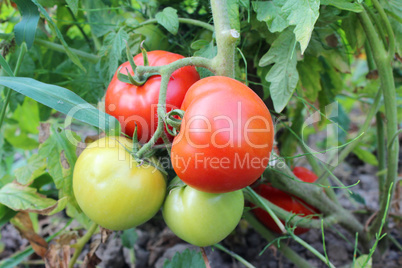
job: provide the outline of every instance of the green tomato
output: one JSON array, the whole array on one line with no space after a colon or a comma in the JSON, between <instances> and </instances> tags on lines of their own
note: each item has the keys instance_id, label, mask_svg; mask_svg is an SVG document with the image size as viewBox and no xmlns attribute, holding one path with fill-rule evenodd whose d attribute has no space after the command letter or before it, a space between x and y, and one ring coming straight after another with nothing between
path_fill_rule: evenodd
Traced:
<instances>
[{"instance_id":1,"label":"green tomato","mask_svg":"<svg viewBox=\"0 0 402 268\"><path fill-rule=\"evenodd\" d=\"M158 169L151 165L147 164L139 165L129 153L126 149L131 149L132 141L123 137L105 137L90 144L82 153L79 157L75 165L73 177L73 186L74 194L80 207L87 216L102 227L113 230L122 230L131 228L139 225L147 221L155 215L162 205L166 191L166 184L164 176Z\"/></svg>"},{"instance_id":2,"label":"green tomato","mask_svg":"<svg viewBox=\"0 0 402 268\"><path fill-rule=\"evenodd\" d=\"M225 238L235 229L241 218L244 207L244 197L241 190L226 193L218 194L202 192L187 186L183 186L172 189L166 199L163 208L163 216L166 223L171 230L179 237L185 241L194 245L202 247L209 246L217 243Z\"/></svg>"}]
</instances>

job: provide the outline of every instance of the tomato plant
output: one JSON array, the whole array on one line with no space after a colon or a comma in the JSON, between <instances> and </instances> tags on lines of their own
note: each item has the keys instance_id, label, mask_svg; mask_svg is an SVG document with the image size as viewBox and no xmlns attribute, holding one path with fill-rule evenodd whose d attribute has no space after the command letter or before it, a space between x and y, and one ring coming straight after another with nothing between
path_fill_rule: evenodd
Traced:
<instances>
[{"instance_id":1,"label":"tomato plant","mask_svg":"<svg viewBox=\"0 0 402 268\"><path fill-rule=\"evenodd\" d=\"M298 198L291 195L285 192L280 190L273 187L269 184L261 184L256 187L255 191L264 198L281 208L287 211L292 212L300 216L306 216L318 213L318 210L310 206ZM260 208L255 208L253 211L257 218L267 227L273 231L277 233L282 233L281 231L270 215L264 210ZM318 177L311 171L303 167L295 167L293 171L294 175L303 181L306 182L312 183L316 181ZM293 232L297 235L307 232L309 229L306 228L296 227ZM282 223L285 222L281 219Z\"/></svg>"},{"instance_id":2,"label":"tomato plant","mask_svg":"<svg viewBox=\"0 0 402 268\"><path fill-rule=\"evenodd\" d=\"M155 131L158 122L157 109L161 79L159 75L151 76L143 85L139 86L134 85L120 81L117 77L118 71L127 75L127 70L133 75L134 73L128 61L120 66L111 81L106 92L105 99L105 111L119 120L123 130L127 135L132 136L136 125L137 127L138 140L142 143L149 141ZM199 75L194 67L190 66L186 66L175 71L172 75L169 81L166 99L166 112L176 108L179 108L189 87L199 79ZM147 53L150 66L157 66L166 65L184 57L178 54L157 50L159 51L152 51ZM136 65L144 65L144 60L142 54L138 54L133 58Z\"/></svg>"},{"instance_id":3,"label":"tomato plant","mask_svg":"<svg viewBox=\"0 0 402 268\"><path fill-rule=\"evenodd\" d=\"M185 113L179 135L174 140L171 153L172 165L178 176L187 184L199 190L214 193L219 193L233 191L244 188L257 180L268 165L270 153L272 149L274 132L271 116L265 104L250 88L238 81L227 77L214 76L202 79L193 85L189 90L184 100L181 108Z\"/></svg>"},{"instance_id":4,"label":"tomato plant","mask_svg":"<svg viewBox=\"0 0 402 268\"><path fill-rule=\"evenodd\" d=\"M187 242L197 246L206 247L218 243L230 234L234 230L241 218L244 206L244 198L241 190L228 193L218 194L202 192L188 186L175 187L170 191L165 201L163 208L163 216L166 223L171 230L179 237Z\"/></svg>"},{"instance_id":5,"label":"tomato plant","mask_svg":"<svg viewBox=\"0 0 402 268\"><path fill-rule=\"evenodd\" d=\"M131 147L131 141L123 137L106 137L98 140L90 144L80 155L75 165L73 177L73 184L74 194L80 207L89 218L103 227L113 230L123 230L137 226L145 222L154 216L161 206L165 197L166 187L165 179L161 172L152 165L148 164L139 165L126 149Z\"/></svg>"}]
</instances>

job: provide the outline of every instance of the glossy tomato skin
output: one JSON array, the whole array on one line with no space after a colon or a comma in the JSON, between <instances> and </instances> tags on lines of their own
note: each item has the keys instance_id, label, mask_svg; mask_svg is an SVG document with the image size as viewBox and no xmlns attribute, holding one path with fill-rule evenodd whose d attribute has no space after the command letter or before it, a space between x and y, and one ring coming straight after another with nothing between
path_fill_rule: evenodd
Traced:
<instances>
[{"instance_id":1,"label":"glossy tomato skin","mask_svg":"<svg viewBox=\"0 0 402 268\"><path fill-rule=\"evenodd\" d=\"M188 186L177 187L171 190L166 199L163 208L163 216L165 221L168 226L178 237L191 244L202 247L209 246L217 243L225 238L235 229L241 218L244 207L244 199L242 191L238 191L220 194L207 193L199 191Z\"/></svg>"},{"instance_id":2,"label":"glossy tomato skin","mask_svg":"<svg viewBox=\"0 0 402 268\"><path fill-rule=\"evenodd\" d=\"M261 184L254 189L258 194L272 203L285 210L297 214L301 214L298 216L305 216L319 213L319 211L307 204L301 200L285 192L280 190L273 187L269 184ZM282 233L281 231L270 215L264 210L260 208L256 208L252 211L260 221L268 228L273 231L277 233ZM307 169L303 167L295 167L293 171L296 177L300 179L305 182L313 183L318 177L314 173ZM296 227L293 232L297 235L302 234L310 230L306 228ZM286 223L283 220L280 221L284 224Z\"/></svg>"},{"instance_id":3,"label":"glossy tomato skin","mask_svg":"<svg viewBox=\"0 0 402 268\"><path fill-rule=\"evenodd\" d=\"M145 84L141 86L137 86L119 81L117 75L120 70L122 74L127 74L127 69L133 75L133 71L128 61L120 66L117 71L108 87L105 97L105 111L119 120L123 132L132 138L136 123L137 127L138 140L142 143L146 143L151 138L157 127L157 107L159 96L161 77L157 75L150 77ZM166 101L166 110L169 111L180 107L187 91L191 85L200 79L199 75L194 66L186 66L175 71L170 78L168 85ZM156 50L147 53L150 66L157 66L166 65L184 57L180 55L164 51ZM136 65L144 65L142 54L138 54L133 58Z\"/></svg>"},{"instance_id":4,"label":"glossy tomato skin","mask_svg":"<svg viewBox=\"0 0 402 268\"><path fill-rule=\"evenodd\" d=\"M165 179L161 172L153 166L147 164L139 165L126 150L124 147L130 148L132 143L129 139L122 137L105 137L90 144L81 154L75 164L73 176L73 192L80 207L87 216L102 227L113 230L122 230L138 226L153 217L162 206L166 191L166 184Z\"/></svg>"},{"instance_id":5,"label":"glossy tomato skin","mask_svg":"<svg viewBox=\"0 0 402 268\"><path fill-rule=\"evenodd\" d=\"M270 113L263 102L250 88L236 80L227 77L213 76L198 81L188 91L181 107L185 112L179 135L175 137L172 147L171 159L173 167L177 175L188 185L198 190L213 193L223 193L241 189L251 184L259 178L268 164L274 136L274 129Z\"/></svg>"}]
</instances>

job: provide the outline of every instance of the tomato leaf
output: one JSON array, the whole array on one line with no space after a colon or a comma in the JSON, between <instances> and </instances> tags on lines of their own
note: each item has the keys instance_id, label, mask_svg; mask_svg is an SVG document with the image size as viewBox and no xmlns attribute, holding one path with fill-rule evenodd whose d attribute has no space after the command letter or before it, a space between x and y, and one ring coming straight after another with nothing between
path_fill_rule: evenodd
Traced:
<instances>
[{"instance_id":1,"label":"tomato leaf","mask_svg":"<svg viewBox=\"0 0 402 268\"><path fill-rule=\"evenodd\" d=\"M370 164L371 165L378 166L378 161L374 154L367 150L368 149L363 149L362 146L359 145L353 149L353 153L355 153L357 157L366 163Z\"/></svg>"},{"instance_id":2,"label":"tomato leaf","mask_svg":"<svg viewBox=\"0 0 402 268\"><path fill-rule=\"evenodd\" d=\"M163 11L159 12L155 15L155 17L160 25L161 25L174 35L176 35L178 31L179 26L179 22L178 18L177 11L176 9L170 7L166 7Z\"/></svg>"},{"instance_id":3,"label":"tomato leaf","mask_svg":"<svg viewBox=\"0 0 402 268\"><path fill-rule=\"evenodd\" d=\"M19 23L15 25L14 30L15 35L15 39L18 45L21 45L24 41L26 44L28 49L32 47L34 40L37 26L39 19L39 13L38 9L35 4L30 1L20 0L13 1L16 3L21 13L22 19Z\"/></svg>"},{"instance_id":4,"label":"tomato leaf","mask_svg":"<svg viewBox=\"0 0 402 268\"><path fill-rule=\"evenodd\" d=\"M63 46L68 56L71 60L73 62L82 70L86 72L85 68L78 57L75 53L71 51L63 36L50 16L40 3L36 0L31 0L37 7L45 18L48 23L48 25L53 32L54 32L59 39ZM26 2L28 1L23 1Z\"/></svg>"},{"instance_id":5,"label":"tomato leaf","mask_svg":"<svg viewBox=\"0 0 402 268\"><path fill-rule=\"evenodd\" d=\"M104 45L101 50L100 53L102 57L103 67L104 65L105 70L104 70L107 75L108 81L110 80L116 71L119 65L119 61L120 61L122 57L123 51L126 47L124 41L129 39L128 34L122 28L117 32L112 32L107 35L104 41Z\"/></svg>"},{"instance_id":6,"label":"tomato leaf","mask_svg":"<svg viewBox=\"0 0 402 268\"><path fill-rule=\"evenodd\" d=\"M305 56L303 61L298 62L297 67L298 72L300 76L300 80L302 85L303 91L303 95L307 98L312 102L316 101L318 96L318 92L322 90L320 80L320 74L322 67L320 63L316 57L309 56Z\"/></svg>"},{"instance_id":7,"label":"tomato leaf","mask_svg":"<svg viewBox=\"0 0 402 268\"><path fill-rule=\"evenodd\" d=\"M370 258L366 264L366 262L369 257L369 255L365 254L360 256L352 263L351 268L362 268L360 267L371 268L372 266L372 259Z\"/></svg>"},{"instance_id":8,"label":"tomato leaf","mask_svg":"<svg viewBox=\"0 0 402 268\"><path fill-rule=\"evenodd\" d=\"M66 0L67 3L69 7L75 16L76 14L77 16L78 10L78 0Z\"/></svg>"},{"instance_id":9,"label":"tomato leaf","mask_svg":"<svg viewBox=\"0 0 402 268\"><path fill-rule=\"evenodd\" d=\"M177 253L173 256L172 260L166 260L163 266L163 268L186 268L190 267L195 268L204 268L206 267L201 252L196 252L198 251L192 250L187 249L182 252Z\"/></svg>"},{"instance_id":10,"label":"tomato leaf","mask_svg":"<svg viewBox=\"0 0 402 268\"><path fill-rule=\"evenodd\" d=\"M300 43L302 55L303 54L310 40L314 25L317 20L319 15L320 0L306 0L300 1L288 0L282 8L282 11L287 14L288 14L287 19L290 25L295 25L294 31L297 41Z\"/></svg>"},{"instance_id":11,"label":"tomato leaf","mask_svg":"<svg viewBox=\"0 0 402 268\"><path fill-rule=\"evenodd\" d=\"M348 0L321 0L321 5L330 5L338 8L339 9L350 11L357 13L359 13L363 11L364 9L362 5L356 2Z\"/></svg>"},{"instance_id":12,"label":"tomato leaf","mask_svg":"<svg viewBox=\"0 0 402 268\"><path fill-rule=\"evenodd\" d=\"M43 197L42 195L38 194L36 188L27 187L14 183L9 183L0 189L0 203L5 205L14 210L21 211L33 212L46 215L50 214L56 211L60 211L62 208L57 201L49 198ZM62 200L62 205L66 205L65 204L66 199Z\"/></svg>"},{"instance_id":13,"label":"tomato leaf","mask_svg":"<svg viewBox=\"0 0 402 268\"><path fill-rule=\"evenodd\" d=\"M268 73L265 78L270 83L270 92L276 112L280 113L288 103L295 89L299 79L299 75L296 69L297 60L295 50L295 37L292 31L289 29L280 34L280 36L275 40L267 53L260 59L259 66L263 67L273 63L274 64Z\"/></svg>"},{"instance_id":14,"label":"tomato leaf","mask_svg":"<svg viewBox=\"0 0 402 268\"><path fill-rule=\"evenodd\" d=\"M226 3L228 15L230 23L231 29L234 29L240 32L240 28L239 11L239 1L237 0L228 0Z\"/></svg>"},{"instance_id":15,"label":"tomato leaf","mask_svg":"<svg viewBox=\"0 0 402 268\"><path fill-rule=\"evenodd\" d=\"M120 128L117 120L113 117L105 113L100 111L77 95L71 91L65 88L40 82L31 78L15 77L0 77L0 85L6 86L39 102L69 116L99 128L107 132L118 133Z\"/></svg>"},{"instance_id":16,"label":"tomato leaf","mask_svg":"<svg viewBox=\"0 0 402 268\"><path fill-rule=\"evenodd\" d=\"M38 177L44 173L46 169L46 165L45 160L44 158L37 154L33 154L28 160L28 164L15 170L15 174L17 181L21 184L26 185L33 181L34 179Z\"/></svg>"},{"instance_id":17,"label":"tomato leaf","mask_svg":"<svg viewBox=\"0 0 402 268\"><path fill-rule=\"evenodd\" d=\"M127 248L131 248L130 249L134 248L134 246L138 238L138 235L135 228L131 228L131 229L124 230L121 236L122 245Z\"/></svg>"},{"instance_id":18,"label":"tomato leaf","mask_svg":"<svg viewBox=\"0 0 402 268\"><path fill-rule=\"evenodd\" d=\"M286 14L281 11L282 8L286 0L277 0L275 1L253 1L252 4L254 10L257 14L257 20L266 22L268 27L269 31L273 33L276 32L281 32L290 25L286 19Z\"/></svg>"}]
</instances>

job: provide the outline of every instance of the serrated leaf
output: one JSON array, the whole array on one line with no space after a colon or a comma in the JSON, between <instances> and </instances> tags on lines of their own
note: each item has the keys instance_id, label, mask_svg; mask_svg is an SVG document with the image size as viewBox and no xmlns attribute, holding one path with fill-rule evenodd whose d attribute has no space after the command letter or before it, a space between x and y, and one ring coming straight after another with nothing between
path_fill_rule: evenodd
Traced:
<instances>
[{"instance_id":1,"label":"serrated leaf","mask_svg":"<svg viewBox=\"0 0 402 268\"><path fill-rule=\"evenodd\" d=\"M305 56L303 61L298 62L297 67L303 89L304 96L312 102L315 102L318 96L318 92L322 90L320 80L320 74L322 67L318 59L318 58L310 56Z\"/></svg>"},{"instance_id":2,"label":"serrated leaf","mask_svg":"<svg viewBox=\"0 0 402 268\"><path fill-rule=\"evenodd\" d=\"M50 16L40 3L39 4L37 0L31 0L39 9L41 13L45 18L48 23L49 26L56 35L62 44L64 48L66 53L73 63L74 62L82 71L87 72L85 68L78 57L75 53L71 51L63 36L57 26L51 18Z\"/></svg>"},{"instance_id":3,"label":"serrated leaf","mask_svg":"<svg viewBox=\"0 0 402 268\"><path fill-rule=\"evenodd\" d=\"M0 189L0 203L1 203L14 210L32 212L47 215L51 213L58 208L58 203L57 201L43 196L37 193L37 190L34 188L27 187L14 183L9 183Z\"/></svg>"},{"instance_id":4,"label":"serrated leaf","mask_svg":"<svg viewBox=\"0 0 402 268\"><path fill-rule=\"evenodd\" d=\"M217 48L214 44L212 40L209 44L203 47L199 50L194 53L194 56L198 56L207 58L211 59L215 57L217 53ZM205 68L199 67L197 67L197 70L200 75L201 78L209 77L214 75L211 71Z\"/></svg>"},{"instance_id":5,"label":"serrated leaf","mask_svg":"<svg viewBox=\"0 0 402 268\"><path fill-rule=\"evenodd\" d=\"M348 0L321 0L321 5L330 5L338 8L338 9L350 11L357 13L359 13L363 11L364 9L362 5L356 2Z\"/></svg>"},{"instance_id":6,"label":"serrated leaf","mask_svg":"<svg viewBox=\"0 0 402 268\"><path fill-rule=\"evenodd\" d=\"M78 10L78 4L79 0L66 0L67 3L69 7L75 16L76 14L77 16Z\"/></svg>"},{"instance_id":7,"label":"serrated leaf","mask_svg":"<svg viewBox=\"0 0 402 268\"><path fill-rule=\"evenodd\" d=\"M172 260L166 260L163 266L163 268L189 268L187 267L196 268L206 268L205 263L200 252L193 250L192 250L187 249L182 252L177 253L173 256Z\"/></svg>"},{"instance_id":8,"label":"serrated leaf","mask_svg":"<svg viewBox=\"0 0 402 268\"><path fill-rule=\"evenodd\" d=\"M21 184L26 185L33 181L33 180L41 175L45 172L46 168L46 163L44 158L37 154L33 154L28 160L28 161L27 165L21 167L15 170L15 174L17 181Z\"/></svg>"},{"instance_id":9,"label":"serrated leaf","mask_svg":"<svg viewBox=\"0 0 402 268\"><path fill-rule=\"evenodd\" d=\"M252 4L254 10L257 14L257 20L266 22L269 30L273 33L276 32L281 32L290 25L287 20L287 14L283 13L281 9L287 0L277 0L275 1L253 1Z\"/></svg>"},{"instance_id":10,"label":"serrated leaf","mask_svg":"<svg viewBox=\"0 0 402 268\"><path fill-rule=\"evenodd\" d=\"M35 4L30 1L22 0L15 0L14 2L16 3L20 12L21 12L22 20L14 26L15 39L18 45L21 45L24 41L26 44L28 49L32 47L34 40L37 26L39 19L39 13L38 9Z\"/></svg>"},{"instance_id":11,"label":"serrated leaf","mask_svg":"<svg viewBox=\"0 0 402 268\"><path fill-rule=\"evenodd\" d=\"M29 98L25 98L23 104L18 106L18 107L14 112L12 118L18 121L19 128L23 131L28 133L37 134L39 132L37 128L39 124L39 112L38 103L35 101Z\"/></svg>"},{"instance_id":12,"label":"serrated leaf","mask_svg":"<svg viewBox=\"0 0 402 268\"><path fill-rule=\"evenodd\" d=\"M155 17L160 25L161 25L165 28L171 33L175 35L177 34L179 26L179 22L178 18L177 11L176 9L170 7L166 7L163 11L157 13Z\"/></svg>"},{"instance_id":13,"label":"serrated leaf","mask_svg":"<svg viewBox=\"0 0 402 268\"><path fill-rule=\"evenodd\" d=\"M374 154L367 150L362 148L361 146L358 146L353 149L353 153L355 153L357 157L366 163L370 164L371 165L378 166L378 161Z\"/></svg>"},{"instance_id":14,"label":"serrated leaf","mask_svg":"<svg viewBox=\"0 0 402 268\"><path fill-rule=\"evenodd\" d=\"M101 51L101 55L103 56L102 61L105 61L104 65L107 69L106 72L109 80L115 73L119 65L119 62L122 57L125 47L125 40L127 41L129 38L128 34L122 28L117 32L112 32L107 35L104 41L104 45Z\"/></svg>"},{"instance_id":15,"label":"serrated leaf","mask_svg":"<svg viewBox=\"0 0 402 268\"><path fill-rule=\"evenodd\" d=\"M87 18L91 28L92 33L97 37L101 37L110 32L113 31L117 24L114 20L116 16L114 12L104 12L111 7L106 5L106 1L81 0L81 2L84 7L86 11Z\"/></svg>"},{"instance_id":16,"label":"serrated leaf","mask_svg":"<svg viewBox=\"0 0 402 268\"><path fill-rule=\"evenodd\" d=\"M119 132L119 123L115 118L105 113L100 111L85 101L80 97L71 91L65 88L40 82L31 78L17 77L0 77L0 85L6 86L41 103L60 112L101 129L107 132L112 132L116 133Z\"/></svg>"},{"instance_id":17,"label":"serrated leaf","mask_svg":"<svg viewBox=\"0 0 402 268\"><path fill-rule=\"evenodd\" d=\"M291 0L287 0L282 9L284 13L288 14L287 19L290 25L295 25L294 32L297 40L300 44L301 48L301 53L303 54L310 40L312 32L314 28L315 23L319 16L320 0L301 0L297 1Z\"/></svg>"},{"instance_id":18,"label":"serrated leaf","mask_svg":"<svg viewBox=\"0 0 402 268\"><path fill-rule=\"evenodd\" d=\"M270 83L270 93L274 106L276 112L279 113L284 109L291 97L296 87L299 77L296 67L297 61L295 47L295 37L290 28L280 34L278 38L273 43L268 52L260 59L259 66L263 67L270 64L274 64L268 73L265 79Z\"/></svg>"}]
</instances>

